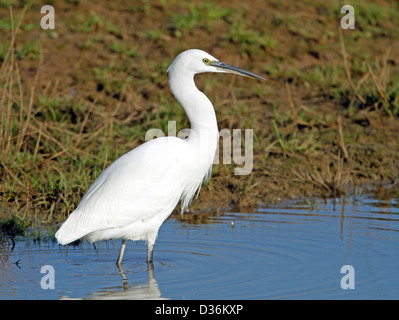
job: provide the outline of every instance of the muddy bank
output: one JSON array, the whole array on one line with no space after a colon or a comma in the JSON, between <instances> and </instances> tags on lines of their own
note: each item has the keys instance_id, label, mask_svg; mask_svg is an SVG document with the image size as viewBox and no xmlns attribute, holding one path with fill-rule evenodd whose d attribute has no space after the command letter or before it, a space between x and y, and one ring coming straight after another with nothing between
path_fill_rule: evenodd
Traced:
<instances>
[{"instance_id":1,"label":"muddy bank","mask_svg":"<svg viewBox=\"0 0 399 320\"><path fill-rule=\"evenodd\" d=\"M199 212L228 207L252 207L260 203L315 196L326 197L360 193L371 188L375 193L398 197L399 183L399 99L397 93L399 78L398 6L393 0L356 4L356 29L342 30L339 24L342 15L336 2L315 0L300 3L220 1L217 5L209 2L139 2L131 4L121 2L55 1L56 29L46 31L39 28L41 3L35 2L26 7L16 4L10 9L5 5L0 8L0 27L2 32L0 57L2 72L0 88L2 123L0 176L3 182L0 187L2 214L16 215L22 219L35 219L39 216L43 222L61 221L73 210L88 187L106 166L119 156L144 142L145 134L152 127L166 131L168 119L176 121L178 130L189 127L188 119L169 91L166 69L177 54L186 49L198 47L226 62L252 71L266 78L266 82L257 82L233 76L199 75L195 81L214 103L220 129L253 129L253 169L250 175L234 175L235 163L214 165L212 180L202 188L200 197L192 203L191 210Z\"/></svg>"}]
</instances>

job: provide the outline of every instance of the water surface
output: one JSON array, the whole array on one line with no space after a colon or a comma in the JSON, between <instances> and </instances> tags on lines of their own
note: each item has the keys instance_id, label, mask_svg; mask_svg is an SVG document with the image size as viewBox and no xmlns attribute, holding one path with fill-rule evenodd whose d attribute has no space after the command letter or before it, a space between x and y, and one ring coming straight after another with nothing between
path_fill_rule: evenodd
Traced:
<instances>
[{"instance_id":1,"label":"water surface","mask_svg":"<svg viewBox=\"0 0 399 320\"><path fill-rule=\"evenodd\" d=\"M39 242L24 238L17 239L13 251L6 242L0 248L0 299L328 299L399 299L399 199L380 201L367 196L348 199L298 201L283 205L262 207L251 213L227 212L203 224L191 224L168 219L161 228L154 252L154 269L149 268L145 262L146 248L143 242L128 242L122 271L115 264L121 241L98 242L95 249L90 243L83 242L78 246L59 246L50 240ZM340 280L346 275L340 272L343 265L353 266L355 289L342 289ZM41 280L48 273L41 273L41 269L45 264L54 267L54 289L42 289Z\"/></svg>"}]
</instances>

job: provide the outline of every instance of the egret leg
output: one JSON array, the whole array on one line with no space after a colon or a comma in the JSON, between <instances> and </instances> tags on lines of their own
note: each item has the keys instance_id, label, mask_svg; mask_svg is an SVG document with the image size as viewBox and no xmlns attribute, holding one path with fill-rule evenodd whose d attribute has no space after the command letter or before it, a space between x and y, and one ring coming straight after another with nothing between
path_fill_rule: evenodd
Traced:
<instances>
[{"instance_id":1,"label":"egret leg","mask_svg":"<svg viewBox=\"0 0 399 320\"><path fill-rule=\"evenodd\" d=\"M122 263L122 262L125 249L127 241L126 239L123 239L122 242L119 255L118 257L117 264L120 268Z\"/></svg>"},{"instance_id":2,"label":"egret leg","mask_svg":"<svg viewBox=\"0 0 399 320\"><path fill-rule=\"evenodd\" d=\"M147 262L148 264L152 264L153 262L153 250L154 244L152 243L148 243L147 246Z\"/></svg>"}]
</instances>

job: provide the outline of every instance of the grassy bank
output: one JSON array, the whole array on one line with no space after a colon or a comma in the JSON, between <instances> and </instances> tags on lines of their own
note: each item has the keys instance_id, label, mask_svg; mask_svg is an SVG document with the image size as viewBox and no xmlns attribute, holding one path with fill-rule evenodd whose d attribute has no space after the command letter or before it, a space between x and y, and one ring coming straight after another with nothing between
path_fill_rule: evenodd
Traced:
<instances>
[{"instance_id":1,"label":"grassy bank","mask_svg":"<svg viewBox=\"0 0 399 320\"><path fill-rule=\"evenodd\" d=\"M366 187L375 192L383 188L381 195L399 197L399 92L399 7L395 1L354 1L356 30L342 30L339 26L341 5L336 1L311 0L298 2L254 1L247 3L240 1L199 2L161 1L136 1L128 5L121 1L52 1L56 14L56 30L40 30L41 2L4 1L0 8L0 188L0 216L31 224L61 222L74 209L89 186L105 167L118 157L143 142L148 129L158 128L166 132L168 119L177 121L177 131L189 127L188 119L169 91L166 69L178 53L189 48L200 48L226 62L250 70L268 79L265 83L233 76L204 74L196 77L197 84L210 98L215 107L220 129L254 129L254 170L247 176L234 176L235 163L214 165L213 178L201 191L201 196L192 205L192 211L212 211L216 208L237 206L247 207L291 197L334 196L364 192Z\"/></svg>"}]
</instances>

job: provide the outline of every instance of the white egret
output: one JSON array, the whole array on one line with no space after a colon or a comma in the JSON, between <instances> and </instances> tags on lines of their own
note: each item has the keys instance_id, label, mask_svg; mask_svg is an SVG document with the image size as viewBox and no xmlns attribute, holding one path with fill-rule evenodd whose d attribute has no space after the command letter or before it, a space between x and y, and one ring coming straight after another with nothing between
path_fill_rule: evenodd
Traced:
<instances>
[{"instance_id":1,"label":"white egret","mask_svg":"<svg viewBox=\"0 0 399 320\"><path fill-rule=\"evenodd\" d=\"M79 205L62 225L55 235L59 244L65 245L81 238L86 239L91 242L121 238L122 242L117 264L121 266L127 240L143 240L147 242L147 262L152 263L154 246L160 226L169 216L180 200L183 213L203 182L209 178L217 147L219 134L215 112L212 104L205 94L198 90L194 81L194 74L209 72L222 72L233 73L259 79L263 78L251 72L223 63L202 50L192 49L180 53L168 69L170 89L187 113L191 124L190 136L185 140L175 137L162 137L148 141L119 158L106 168L85 193Z\"/></svg>"}]
</instances>

